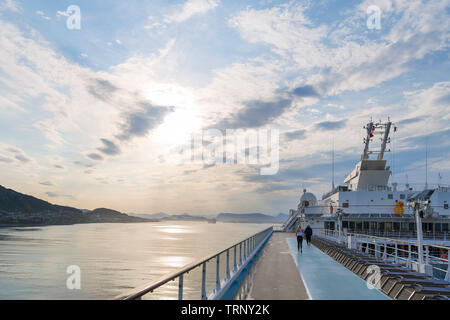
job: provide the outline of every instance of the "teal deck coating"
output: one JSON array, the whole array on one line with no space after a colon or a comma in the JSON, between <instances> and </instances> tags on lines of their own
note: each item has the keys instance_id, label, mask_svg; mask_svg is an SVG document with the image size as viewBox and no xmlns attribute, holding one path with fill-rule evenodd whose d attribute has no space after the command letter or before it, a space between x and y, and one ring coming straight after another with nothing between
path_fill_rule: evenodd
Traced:
<instances>
[{"instance_id":1,"label":"teal deck coating","mask_svg":"<svg viewBox=\"0 0 450 320\"><path fill-rule=\"evenodd\" d=\"M309 295L311 300L390 300L390 298L376 289L368 289L365 281L320 250L312 245L307 247L305 240L303 243L303 253L298 252L296 238L286 238L290 250Z\"/></svg>"}]
</instances>

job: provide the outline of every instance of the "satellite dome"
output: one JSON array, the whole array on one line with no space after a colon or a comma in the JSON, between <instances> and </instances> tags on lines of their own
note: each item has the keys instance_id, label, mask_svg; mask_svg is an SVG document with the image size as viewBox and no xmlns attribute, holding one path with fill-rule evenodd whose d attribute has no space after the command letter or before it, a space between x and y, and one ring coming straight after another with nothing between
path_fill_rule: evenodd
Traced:
<instances>
[{"instance_id":1,"label":"satellite dome","mask_svg":"<svg viewBox=\"0 0 450 320\"><path fill-rule=\"evenodd\" d=\"M314 194L309 192L306 192L306 189L304 189L304 192L300 199L300 202L299 206L304 207L308 207L317 205L317 200Z\"/></svg>"}]
</instances>

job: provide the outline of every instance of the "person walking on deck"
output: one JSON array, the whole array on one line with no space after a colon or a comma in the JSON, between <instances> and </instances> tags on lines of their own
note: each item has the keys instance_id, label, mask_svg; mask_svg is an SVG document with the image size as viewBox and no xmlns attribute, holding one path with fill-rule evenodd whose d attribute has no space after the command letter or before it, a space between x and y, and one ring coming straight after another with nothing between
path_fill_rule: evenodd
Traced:
<instances>
[{"instance_id":1,"label":"person walking on deck","mask_svg":"<svg viewBox=\"0 0 450 320\"><path fill-rule=\"evenodd\" d=\"M313 232L311 227L309 226L311 225L307 225L307 226L304 232L306 239L307 245L310 245L311 243L311 239Z\"/></svg>"},{"instance_id":2,"label":"person walking on deck","mask_svg":"<svg viewBox=\"0 0 450 320\"><path fill-rule=\"evenodd\" d=\"M304 232L302 228L301 229L301 225L299 225L296 231L298 247L298 249L301 253L302 252L302 248L303 236Z\"/></svg>"}]
</instances>

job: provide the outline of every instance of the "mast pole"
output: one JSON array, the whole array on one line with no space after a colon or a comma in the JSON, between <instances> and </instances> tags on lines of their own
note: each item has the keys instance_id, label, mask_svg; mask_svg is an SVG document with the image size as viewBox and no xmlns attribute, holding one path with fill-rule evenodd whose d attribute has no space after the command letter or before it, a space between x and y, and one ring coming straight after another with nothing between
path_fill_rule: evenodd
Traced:
<instances>
[{"instance_id":1,"label":"mast pole","mask_svg":"<svg viewBox=\"0 0 450 320\"><path fill-rule=\"evenodd\" d=\"M426 137L426 148L425 157L426 155L425 164L425 190L428 189L428 134Z\"/></svg>"},{"instance_id":2,"label":"mast pole","mask_svg":"<svg viewBox=\"0 0 450 320\"><path fill-rule=\"evenodd\" d=\"M366 127L367 133L365 141L365 146L363 155L361 160L367 160L369 157L369 153L368 155L369 150L369 146L372 132L373 125L373 121L371 120L367 125Z\"/></svg>"},{"instance_id":3,"label":"mast pole","mask_svg":"<svg viewBox=\"0 0 450 320\"><path fill-rule=\"evenodd\" d=\"M385 152L387 143L388 141L391 125L392 124L389 120L388 122L386 125L386 126L383 139L382 141L381 150L378 156L377 160L382 160Z\"/></svg>"}]
</instances>

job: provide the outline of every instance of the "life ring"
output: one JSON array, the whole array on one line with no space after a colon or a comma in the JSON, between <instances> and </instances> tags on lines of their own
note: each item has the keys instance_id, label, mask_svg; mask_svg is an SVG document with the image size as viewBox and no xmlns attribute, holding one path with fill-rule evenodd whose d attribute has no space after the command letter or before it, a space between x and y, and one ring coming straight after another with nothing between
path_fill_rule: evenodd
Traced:
<instances>
[{"instance_id":1,"label":"life ring","mask_svg":"<svg viewBox=\"0 0 450 320\"><path fill-rule=\"evenodd\" d=\"M448 263L448 255L443 253L440 255L441 262L442 261L444 263Z\"/></svg>"}]
</instances>

